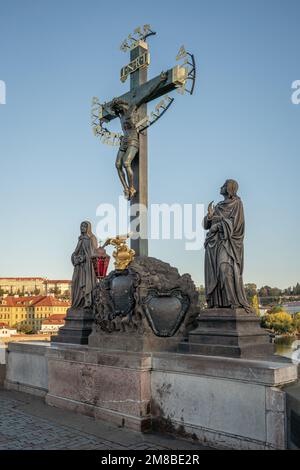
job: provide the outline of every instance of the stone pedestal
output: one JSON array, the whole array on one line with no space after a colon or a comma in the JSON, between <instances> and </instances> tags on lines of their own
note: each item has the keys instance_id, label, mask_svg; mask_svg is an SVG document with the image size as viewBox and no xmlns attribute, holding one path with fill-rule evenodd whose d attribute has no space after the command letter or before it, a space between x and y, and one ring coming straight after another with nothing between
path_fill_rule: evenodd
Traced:
<instances>
[{"instance_id":1,"label":"stone pedestal","mask_svg":"<svg viewBox=\"0 0 300 470\"><path fill-rule=\"evenodd\" d=\"M90 309L77 309L69 308L66 315L65 324L59 331L57 336L52 337L52 342L60 343L83 344L88 344L88 338L91 332L94 319L93 311Z\"/></svg>"},{"instance_id":2,"label":"stone pedestal","mask_svg":"<svg viewBox=\"0 0 300 470\"><path fill-rule=\"evenodd\" d=\"M198 319L198 327L189 333L189 341L184 347L188 352L199 354L219 356L242 357L266 357L270 356L274 353L275 349L274 345L270 343L269 335L265 330L260 327L260 319L254 314L249 314L243 309L217 308L219 309L208 309L201 311Z\"/></svg>"},{"instance_id":3,"label":"stone pedestal","mask_svg":"<svg viewBox=\"0 0 300 470\"><path fill-rule=\"evenodd\" d=\"M126 427L138 431L145 431L151 428L151 368L152 362L150 354L142 354L111 352L104 353L84 346L78 347L66 348L64 344L59 347L53 348L48 352L48 384L49 390L45 401L50 405L82 413L100 419L106 420L119 426Z\"/></svg>"}]
</instances>

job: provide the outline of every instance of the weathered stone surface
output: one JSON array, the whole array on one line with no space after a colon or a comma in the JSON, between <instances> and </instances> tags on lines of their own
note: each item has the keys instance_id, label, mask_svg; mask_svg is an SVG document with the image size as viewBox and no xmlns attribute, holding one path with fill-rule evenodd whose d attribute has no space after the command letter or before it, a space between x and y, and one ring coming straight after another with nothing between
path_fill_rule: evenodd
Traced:
<instances>
[{"instance_id":1,"label":"weathered stone surface","mask_svg":"<svg viewBox=\"0 0 300 470\"><path fill-rule=\"evenodd\" d=\"M199 354L220 356L243 357L258 357L271 356L275 351L275 346L270 343L269 336L265 330L260 327L260 320L256 315L248 313L244 309L215 308L201 311L198 319L198 327L194 330L189 332L189 342L184 348L192 353Z\"/></svg>"},{"instance_id":2,"label":"weathered stone surface","mask_svg":"<svg viewBox=\"0 0 300 470\"><path fill-rule=\"evenodd\" d=\"M284 392L279 389L273 387L271 388L267 388L266 391L266 408L268 411L279 412L285 412L286 404L286 396Z\"/></svg>"},{"instance_id":3,"label":"weathered stone surface","mask_svg":"<svg viewBox=\"0 0 300 470\"><path fill-rule=\"evenodd\" d=\"M176 351L180 342L186 337L188 332L196 326L195 320L198 314L198 293L189 274L180 275L177 269L157 259L149 257L137 257L124 272L116 271L112 272L98 287L95 294L95 323L92 333L89 338L89 345L104 350L142 351ZM125 291L121 289L123 285L127 286ZM119 281L123 275L124 281Z\"/></svg>"},{"instance_id":4,"label":"weathered stone surface","mask_svg":"<svg viewBox=\"0 0 300 470\"><path fill-rule=\"evenodd\" d=\"M7 363L7 370L5 384L6 388L14 389L31 393L43 396L48 390L48 363L46 357L46 352L51 343L42 341L40 342L36 342L24 343L12 342L8 344Z\"/></svg>"},{"instance_id":5,"label":"weathered stone surface","mask_svg":"<svg viewBox=\"0 0 300 470\"><path fill-rule=\"evenodd\" d=\"M158 417L162 415L178 427L187 424L197 429L204 429L225 434L241 436L263 442L266 442L265 409L265 390L263 386L253 384L207 377L194 376L187 373L182 375L171 373L166 373L154 371L152 375L152 399Z\"/></svg>"},{"instance_id":6,"label":"weathered stone surface","mask_svg":"<svg viewBox=\"0 0 300 470\"><path fill-rule=\"evenodd\" d=\"M267 411L266 416L267 441L276 449L286 449L287 434L286 431L286 416L284 412Z\"/></svg>"},{"instance_id":7,"label":"weathered stone surface","mask_svg":"<svg viewBox=\"0 0 300 470\"><path fill-rule=\"evenodd\" d=\"M66 350L61 347L53 350L49 353L48 361L49 391L46 398L47 403L64 408L76 410L88 415L112 421L120 425L124 425L133 429L145 430L150 424L151 419L150 410L151 390L150 385L151 359L150 355L120 354L102 354L98 351L86 348L71 350Z\"/></svg>"},{"instance_id":8,"label":"weathered stone surface","mask_svg":"<svg viewBox=\"0 0 300 470\"><path fill-rule=\"evenodd\" d=\"M297 367L291 363L286 363L276 362L276 355L270 361L255 359L240 359L236 358L178 354L160 353L153 354L153 370L158 370L164 372L172 371L181 374L189 373L195 375L221 378L258 384L274 387L295 382L298 376Z\"/></svg>"}]
</instances>

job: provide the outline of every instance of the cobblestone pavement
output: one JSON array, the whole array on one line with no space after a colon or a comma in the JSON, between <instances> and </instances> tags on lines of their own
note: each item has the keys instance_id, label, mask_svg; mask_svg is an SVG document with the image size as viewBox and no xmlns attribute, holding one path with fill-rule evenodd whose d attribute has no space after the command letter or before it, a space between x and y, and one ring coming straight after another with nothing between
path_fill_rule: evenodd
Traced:
<instances>
[{"instance_id":1,"label":"cobblestone pavement","mask_svg":"<svg viewBox=\"0 0 300 470\"><path fill-rule=\"evenodd\" d=\"M0 389L0 450L26 450L33 449L37 450L66 449L90 450L94 449L107 450L131 450L145 449L152 450L166 449L193 450L206 450L207 448L190 442L159 434L144 434L122 429L102 421L96 421L92 418L67 411L63 411L46 405L43 399L26 394Z\"/></svg>"}]
</instances>

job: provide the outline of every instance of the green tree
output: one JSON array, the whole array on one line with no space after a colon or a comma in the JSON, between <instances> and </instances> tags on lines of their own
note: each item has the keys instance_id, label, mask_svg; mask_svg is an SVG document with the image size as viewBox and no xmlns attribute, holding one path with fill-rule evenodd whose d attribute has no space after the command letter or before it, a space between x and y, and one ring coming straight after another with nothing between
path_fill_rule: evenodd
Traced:
<instances>
[{"instance_id":1,"label":"green tree","mask_svg":"<svg viewBox=\"0 0 300 470\"><path fill-rule=\"evenodd\" d=\"M259 293L260 298L261 297L270 297L270 295L271 287L269 286L264 286L260 288L258 293Z\"/></svg>"},{"instance_id":2,"label":"green tree","mask_svg":"<svg viewBox=\"0 0 300 470\"><path fill-rule=\"evenodd\" d=\"M61 290L59 289L57 285L55 285L55 287L50 289L49 291L52 295L53 293L55 297L59 296L61 294Z\"/></svg>"},{"instance_id":3,"label":"green tree","mask_svg":"<svg viewBox=\"0 0 300 470\"><path fill-rule=\"evenodd\" d=\"M300 285L298 282L295 287L293 289L293 294L296 295L300 295Z\"/></svg>"},{"instance_id":4,"label":"green tree","mask_svg":"<svg viewBox=\"0 0 300 470\"><path fill-rule=\"evenodd\" d=\"M244 285L245 290L246 294L247 297L249 301L257 294L257 288L256 284L252 283L248 283Z\"/></svg>"},{"instance_id":5,"label":"green tree","mask_svg":"<svg viewBox=\"0 0 300 470\"><path fill-rule=\"evenodd\" d=\"M271 288L270 291L270 296L274 297L278 297L282 295L282 290L278 288L274 287L275 288Z\"/></svg>"},{"instance_id":6,"label":"green tree","mask_svg":"<svg viewBox=\"0 0 300 470\"><path fill-rule=\"evenodd\" d=\"M71 294L70 290L67 290L63 293L65 294L61 297L65 300L69 300L71 298Z\"/></svg>"},{"instance_id":7,"label":"green tree","mask_svg":"<svg viewBox=\"0 0 300 470\"><path fill-rule=\"evenodd\" d=\"M21 333L29 334L33 334L34 332L33 327L29 325L19 325L18 327L18 331Z\"/></svg>"},{"instance_id":8,"label":"green tree","mask_svg":"<svg viewBox=\"0 0 300 470\"><path fill-rule=\"evenodd\" d=\"M59 289L57 285L55 285L54 291L54 295L57 296L61 294L61 290Z\"/></svg>"}]
</instances>

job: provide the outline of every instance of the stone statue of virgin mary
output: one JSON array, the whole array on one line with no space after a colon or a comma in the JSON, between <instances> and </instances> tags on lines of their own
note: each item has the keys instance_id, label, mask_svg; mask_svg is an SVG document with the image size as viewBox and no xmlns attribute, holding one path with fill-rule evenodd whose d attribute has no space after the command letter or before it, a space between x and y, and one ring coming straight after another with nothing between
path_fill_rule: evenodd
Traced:
<instances>
[{"instance_id":1,"label":"stone statue of virgin mary","mask_svg":"<svg viewBox=\"0 0 300 470\"><path fill-rule=\"evenodd\" d=\"M97 255L98 242L95 236L92 232L91 223L87 221L83 221L80 226L81 235L79 237L77 246L71 258L74 267L74 271L72 281L72 308L90 308L92 305L92 293L96 283L96 277L93 265L93 260Z\"/></svg>"}]
</instances>

